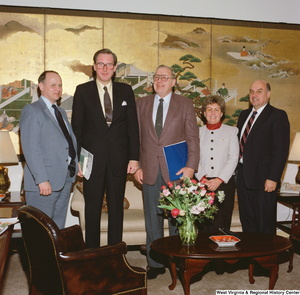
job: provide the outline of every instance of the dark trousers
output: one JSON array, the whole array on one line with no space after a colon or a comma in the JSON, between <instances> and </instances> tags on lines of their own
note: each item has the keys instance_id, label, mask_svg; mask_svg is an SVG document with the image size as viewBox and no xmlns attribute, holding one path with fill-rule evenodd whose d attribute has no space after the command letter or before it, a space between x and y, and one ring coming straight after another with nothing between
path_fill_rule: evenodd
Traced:
<instances>
[{"instance_id":1,"label":"dark trousers","mask_svg":"<svg viewBox=\"0 0 300 295\"><path fill-rule=\"evenodd\" d=\"M221 184L216 191L224 191L225 195L225 199L224 200L221 204L217 203L219 208L213 220L206 220L204 223L200 224L200 232L218 232L219 228L223 228L230 229L233 209L234 205L235 191L235 180L233 175L229 180L228 183L221 183Z\"/></svg>"},{"instance_id":2,"label":"dark trousers","mask_svg":"<svg viewBox=\"0 0 300 295\"><path fill-rule=\"evenodd\" d=\"M112 172L108 162L104 174L100 176L91 176L89 180L84 179L83 185L85 202L86 242L87 247L92 248L100 246L100 227L101 213L104 194L106 192L107 205L108 209L108 244L110 245L118 243L122 241L123 225L123 203L126 181L126 174L121 176L115 176Z\"/></svg>"},{"instance_id":3,"label":"dark trousers","mask_svg":"<svg viewBox=\"0 0 300 295\"><path fill-rule=\"evenodd\" d=\"M240 219L242 226L243 232L253 232L262 233L275 234L275 225L276 203L277 205L276 197L277 193L276 190L273 192L265 192L264 189L259 190L255 190L247 189L245 185L244 180L243 165L239 163L238 168L237 188L239 209Z\"/></svg>"}]
</instances>

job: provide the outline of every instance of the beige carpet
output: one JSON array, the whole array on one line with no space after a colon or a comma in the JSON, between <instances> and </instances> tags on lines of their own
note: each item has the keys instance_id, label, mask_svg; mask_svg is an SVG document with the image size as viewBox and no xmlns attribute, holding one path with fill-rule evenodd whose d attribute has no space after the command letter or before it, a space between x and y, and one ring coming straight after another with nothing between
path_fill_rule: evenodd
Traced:
<instances>
[{"instance_id":1,"label":"beige carpet","mask_svg":"<svg viewBox=\"0 0 300 295\"><path fill-rule=\"evenodd\" d=\"M230 267L229 271L221 275L217 275L211 266L202 277L198 275L194 277L191 286L191 295L196 294L215 295L217 290L264 290L268 289L269 277L255 277L255 283L251 285L248 279L248 270L240 263ZM8 265L3 285L1 289L1 295L28 295L28 285L26 276L22 269L19 254L14 252L9 258ZM300 256L295 253L294 260L294 268L291 273L287 273L288 264L287 259L287 255L281 255L279 258L280 262L278 279L275 285L275 290L300 290L300 282L299 278L300 270ZM156 279L148 281L148 295L163 295L170 294L175 295L184 294L180 280L177 280L177 285L173 291L168 289L168 285L171 284L171 277L168 269L165 274L160 276ZM126 256L130 264L146 268L146 258L138 251L134 250L130 250Z\"/></svg>"}]
</instances>

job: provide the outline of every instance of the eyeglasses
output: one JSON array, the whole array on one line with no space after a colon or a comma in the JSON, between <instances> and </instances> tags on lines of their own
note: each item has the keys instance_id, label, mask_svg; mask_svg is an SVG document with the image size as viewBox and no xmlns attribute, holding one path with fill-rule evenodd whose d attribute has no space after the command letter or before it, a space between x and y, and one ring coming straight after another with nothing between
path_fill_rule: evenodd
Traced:
<instances>
[{"instance_id":1,"label":"eyeglasses","mask_svg":"<svg viewBox=\"0 0 300 295\"><path fill-rule=\"evenodd\" d=\"M112 63L107 63L99 62L97 63L96 64L96 68L99 69L103 69L106 65L106 67L108 70L112 70L114 68L114 64Z\"/></svg>"},{"instance_id":2,"label":"eyeglasses","mask_svg":"<svg viewBox=\"0 0 300 295\"><path fill-rule=\"evenodd\" d=\"M157 80L161 79L161 81L165 82L169 79L174 79L166 76L156 75L153 76L153 77L154 81L159 81Z\"/></svg>"}]
</instances>

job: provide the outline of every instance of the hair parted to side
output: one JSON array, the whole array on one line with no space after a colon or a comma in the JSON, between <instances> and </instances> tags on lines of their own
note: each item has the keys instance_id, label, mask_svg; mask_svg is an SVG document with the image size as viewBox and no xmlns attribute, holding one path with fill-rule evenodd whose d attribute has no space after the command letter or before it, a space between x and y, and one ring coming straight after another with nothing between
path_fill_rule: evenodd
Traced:
<instances>
[{"instance_id":1,"label":"hair parted to side","mask_svg":"<svg viewBox=\"0 0 300 295\"><path fill-rule=\"evenodd\" d=\"M95 53L93 58L94 64L96 64L97 56L100 54L111 54L113 57L113 61L115 66L117 63L117 55L109 49L108 48L104 48L100 50L99 50Z\"/></svg>"},{"instance_id":2,"label":"hair parted to side","mask_svg":"<svg viewBox=\"0 0 300 295\"><path fill-rule=\"evenodd\" d=\"M172 67L171 67L164 65L160 65L156 68L156 72L155 70L156 73L158 69L161 68L167 68L171 71L172 79L176 79L176 75Z\"/></svg>"},{"instance_id":3,"label":"hair parted to side","mask_svg":"<svg viewBox=\"0 0 300 295\"><path fill-rule=\"evenodd\" d=\"M39 76L38 80L38 84L41 83L45 84L43 83L45 82L47 73L53 73L59 75L58 72L51 70L47 70L45 71ZM42 96L41 95L41 91L39 87L37 89L38 97Z\"/></svg>"}]
</instances>

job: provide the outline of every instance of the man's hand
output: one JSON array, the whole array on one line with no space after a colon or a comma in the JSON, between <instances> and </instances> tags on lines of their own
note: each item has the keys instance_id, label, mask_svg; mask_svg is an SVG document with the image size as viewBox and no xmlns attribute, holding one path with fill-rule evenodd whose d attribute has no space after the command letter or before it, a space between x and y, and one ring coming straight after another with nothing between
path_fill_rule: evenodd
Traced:
<instances>
[{"instance_id":1,"label":"man's hand","mask_svg":"<svg viewBox=\"0 0 300 295\"><path fill-rule=\"evenodd\" d=\"M40 195L42 195L47 196L51 194L51 186L49 182L47 181L42 183L41 183L38 185L40 190Z\"/></svg>"},{"instance_id":2,"label":"man's hand","mask_svg":"<svg viewBox=\"0 0 300 295\"><path fill-rule=\"evenodd\" d=\"M138 183L143 184L143 171L142 169L138 169L134 175L135 178L137 182L140 182Z\"/></svg>"},{"instance_id":3,"label":"man's hand","mask_svg":"<svg viewBox=\"0 0 300 295\"><path fill-rule=\"evenodd\" d=\"M265 191L267 192L271 192L275 191L275 190L277 186L277 182L267 179L265 182Z\"/></svg>"},{"instance_id":4,"label":"man's hand","mask_svg":"<svg viewBox=\"0 0 300 295\"><path fill-rule=\"evenodd\" d=\"M136 174L134 173L138 170L139 166L139 162L134 160L130 160L128 164L127 170L127 174Z\"/></svg>"},{"instance_id":5,"label":"man's hand","mask_svg":"<svg viewBox=\"0 0 300 295\"><path fill-rule=\"evenodd\" d=\"M213 191L217 190L217 189L220 185L223 182L218 178L213 178L215 179L207 180L206 180L205 184L206 184L209 191Z\"/></svg>"},{"instance_id":6,"label":"man's hand","mask_svg":"<svg viewBox=\"0 0 300 295\"><path fill-rule=\"evenodd\" d=\"M183 177L182 175L183 178L187 176L188 177L191 179L192 177L193 179L194 169L187 167L185 167L183 168L176 173L176 175L181 175L179 174L183 173Z\"/></svg>"},{"instance_id":7,"label":"man's hand","mask_svg":"<svg viewBox=\"0 0 300 295\"><path fill-rule=\"evenodd\" d=\"M83 177L83 172L82 172L80 163L78 163L78 167L79 169L77 174L78 175L76 176Z\"/></svg>"}]
</instances>

